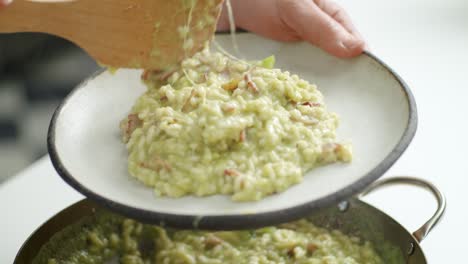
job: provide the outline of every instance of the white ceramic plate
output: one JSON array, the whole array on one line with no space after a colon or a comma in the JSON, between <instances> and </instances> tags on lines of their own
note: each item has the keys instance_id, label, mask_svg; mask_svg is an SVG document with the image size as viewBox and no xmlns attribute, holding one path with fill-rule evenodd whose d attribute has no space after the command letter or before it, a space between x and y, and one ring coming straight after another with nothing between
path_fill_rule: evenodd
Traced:
<instances>
[{"instance_id":1,"label":"white ceramic plate","mask_svg":"<svg viewBox=\"0 0 468 264\"><path fill-rule=\"evenodd\" d=\"M229 197L221 195L201 198L187 197L176 199L155 197L151 189L130 177L127 171L127 154L124 144L120 141L119 123L128 113L138 96L146 89L140 81L140 70L120 70L114 75L107 72L98 73L80 85L71 93L57 110L52 119L48 139L49 152L54 166L63 179L80 192L103 205L126 215L146 222L161 223L184 228L195 227L213 229L234 229L258 227L293 220L308 214L313 210L341 201L360 191L383 174L400 156L409 144L416 130L417 118L415 102L409 89L395 73L373 55L367 53L350 60L344 60L333 57L306 43L287 44L275 42L248 33L238 35L237 39L243 55L249 59L260 59L275 53L277 60L277 67L293 72L317 85L324 95L328 108L340 115L341 122L338 132L339 139L352 141L355 157L351 164L335 164L313 170L306 174L303 182L290 188L286 191L255 202L240 203L231 201ZM231 40L229 35L217 35L216 40L229 51Z\"/></svg>"}]
</instances>

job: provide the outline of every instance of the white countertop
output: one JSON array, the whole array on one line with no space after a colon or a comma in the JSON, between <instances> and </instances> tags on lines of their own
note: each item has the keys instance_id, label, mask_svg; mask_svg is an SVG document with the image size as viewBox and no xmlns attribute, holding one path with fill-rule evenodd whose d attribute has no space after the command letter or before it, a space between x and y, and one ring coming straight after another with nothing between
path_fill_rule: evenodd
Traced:
<instances>
[{"instance_id":1,"label":"white countertop","mask_svg":"<svg viewBox=\"0 0 468 264\"><path fill-rule=\"evenodd\" d=\"M434 1L436 0L382 1L363 0L347 1L338 1L346 8L363 34L369 42L372 51L398 72L408 84L414 93L418 107L419 117L419 127L413 142L403 156L385 176L398 175L418 176L433 182L446 194L448 201L448 209L444 218L421 244L430 263L462 263L458 260L465 259L467 247L465 242L468 232L463 226L468 220L465 203L468 199L468 192L464 187L468 185L468 179L466 172L468 141L468 89L467 85L468 59L468 2L460 0ZM53 169L48 157L44 157L18 175L0 186L0 211L2 215L0 222L0 263L12 263L14 256L25 239L42 223L53 215L72 203L83 197L63 182ZM420 190L407 187L397 187L393 189L384 190L365 199L382 209L412 231L428 219L435 207L435 202L430 195Z\"/></svg>"}]
</instances>

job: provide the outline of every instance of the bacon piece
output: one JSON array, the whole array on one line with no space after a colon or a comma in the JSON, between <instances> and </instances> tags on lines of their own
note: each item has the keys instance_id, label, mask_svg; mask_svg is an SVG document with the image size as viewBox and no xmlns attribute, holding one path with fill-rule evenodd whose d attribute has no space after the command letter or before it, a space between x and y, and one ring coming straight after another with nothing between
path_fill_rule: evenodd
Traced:
<instances>
[{"instance_id":1,"label":"bacon piece","mask_svg":"<svg viewBox=\"0 0 468 264\"><path fill-rule=\"evenodd\" d=\"M225 169L224 171L224 175L228 176L232 176L233 177L238 176L240 175L238 171L234 169Z\"/></svg>"},{"instance_id":2,"label":"bacon piece","mask_svg":"<svg viewBox=\"0 0 468 264\"><path fill-rule=\"evenodd\" d=\"M162 81L166 81L172 74L176 72L175 68L174 70L169 70L162 73L158 78L158 79Z\"/></svg>"},{"instance_id":3,"label":"bacon piece","mask_svg":"<svg viewBox=\"0 0 468 264\"><path fill-rule=\"evenodd\" d=\"M322 146L322 150L325 152L335 152L339 151L342 146L341 144L333 143L327 143Z\"/></svg>"},{"instance_id":4,"label":"bacon piece","mask_svg":"<svg viewBox=\"0 0 468 264\"><path fill-rule=\"evenodd\" d=\"M242 129L244 130L241 130L239 137L239 141L242 142L244 142L246 139L246 129Z\"/></svg>"},{"instance_id":5,"label":"bacon piece","mask_svg":"<svg viewBox=\"0 0 468 264\"><path fill-rule=\"evenodd\" d=\"M170 164L166 161L162 159L158 158L157 157L155 162L158 167L165 169L167 171L172 171L172 168Z\"/></svg>"},{"instance_id":6,"label":"bacon piece","mask_svg":"<svg viewBox=\"0 0 468 264\"><path fill-rule=\"evenodd\" d=\"M128 142L129 139L131 135L137 128L142 126L142 120L140 120L137 114L129 114L125 120L123 120L120 124L120 128L123 135L123 139L125 143Z\"/></svg>"},{"instance_id":7,"label":"bacon piece","mask_svg":"<svg viewBox=\"0 0 468 264\"><path fill-rule=\"evenodd\" d=\"M151 75L151 70L146 70L142 73L141 78L143 81L147 81L149 78L150 73Z\"/></svg>"},{"instance_id":8,"label":"bacon piece","mask_svg":"<svg viewBox=\"0 0 468 264\"><path fill-rule=\"evenodd\" d=\"M249 73L248 73L244 75L244 80L246 81L247 85L247 86L252 92L256 93L260 92L259 91L255 83L256 82L253 82L251 78Z\"/></svg>"},{"instance_id":9,"label":"bacon piece","mask_svg":"<svg viewBox=\"0 0 468 264\"><path fill-rule=\"evenodd\" d=\"M134 130L142 125L142 120L140 120L137 114L131 114L129 115L128 116L128 128L127 132L130 134L133 133Z\"/></svg>"},{"instance_id":10,"label":"bacon piece","mask_svg":"<svg viewBox=\"0 0 468 264\"><path fill-rule=\"evenodd\" d=\"M313 254L318 248L318 246L317 245L313 243L309 243L306 248L308 253L311 254Z\"/></svg>"},{"instance_id":11,"label":"bacon piece","mask_svg":"<svg viewBox=\"0 0 468 264\"><path fill-rule=\"evenodd\" d=\"M321 105L320 103L314 102L305 102L300 105L303 105L313 107L320 107Z\"/></svg>"}]
</instances>

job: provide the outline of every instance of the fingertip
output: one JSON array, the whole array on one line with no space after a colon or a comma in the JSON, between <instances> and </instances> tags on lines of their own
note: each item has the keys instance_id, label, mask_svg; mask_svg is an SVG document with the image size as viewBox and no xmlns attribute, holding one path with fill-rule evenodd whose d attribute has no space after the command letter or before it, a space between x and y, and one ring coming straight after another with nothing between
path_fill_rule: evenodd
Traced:
<instances>
[{"instance_id":1,"label":"fingertip","mask_svg":"<svg viewBox=\"0 0 468 264\"><path fill-rule=\"evenodd\" d=\"M352 37L353 40L352 41L345 43L345 46L351 56L356 56L362 53L366 47L366 44L364 40L357 38Z\"/></svg>"},{"instance_id":2,"label":"fingertip","mask_svg":"<svg viewBox=\"0 0 468 264\"><path fill-rule=\"evenodd\" d=\"M338 57L343 58L351 58L360 55L366 48L366 43L363 39L353 37L349 37L343 41L339 41L333 48L329 50L329 52Z\"/></svg>"}]
</instances>

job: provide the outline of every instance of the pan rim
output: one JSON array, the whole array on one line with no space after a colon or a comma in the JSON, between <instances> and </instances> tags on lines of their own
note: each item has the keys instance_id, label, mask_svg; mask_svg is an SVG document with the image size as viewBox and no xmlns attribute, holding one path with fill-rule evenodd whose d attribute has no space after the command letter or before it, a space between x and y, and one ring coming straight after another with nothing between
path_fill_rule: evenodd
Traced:
<instances>
[{"instance_id":1,"label":"pan rim","mask_svg":"<svg viewBox=\"0 0 468 264\"><path fill-rule=\"evenodd\" d=\"M94 213L94 207L98 207L102 206L95 202L91 199L86 197L73 203L68 206L60 211L56 213L40 225L32 232L21 246L16 255L13 264L20 264L19 260L20 261L32 242L39 234L39 232L43 231L49 227L52 222L57 221L57 218L63 216L63 214L70 213L80 207L91 207L91 209ZM414 249L418 249L423 258L423 259L427 264L427 259L423 249L422 248L420 242L414 237L412 233L399 222L382 210L367 202L355 197L352 197L347 200L353 206L357 206L354 204L358 204L358 206L362 206L367 207L375 213L379 214L386 218L400 229L405 232L412 241L407 241L414 244ZM63 230L66 227L78 222L85 217L90 216L90 214L85 214L80 217L73 220L72 222L62 226L59 230ZM47 240L48 242L52 236L54 236L58 231L54 233L46 232L50 235ZM43 244L39 246L41 248L46 244ZM108 208L102 207L104 209Z\"/></svg>"}]
</instances>

